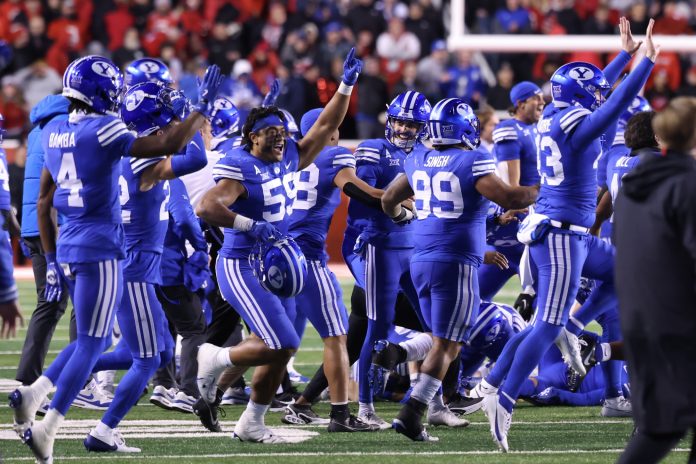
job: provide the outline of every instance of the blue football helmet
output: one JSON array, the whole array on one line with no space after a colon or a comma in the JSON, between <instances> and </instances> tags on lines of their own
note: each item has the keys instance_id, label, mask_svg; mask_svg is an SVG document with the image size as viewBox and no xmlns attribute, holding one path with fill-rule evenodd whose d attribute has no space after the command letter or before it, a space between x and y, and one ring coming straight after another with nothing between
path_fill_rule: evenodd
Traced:
<instances>
[{"instance_id":1,"label":"blue football helmet","mask_svg":"<svg viewBox=\"0 0 696 464\"><path fill-rule=\"evenodd\" d=\"M428 127L431 140L434 145L452 145L463 144L473 150L480 145L480 122L471 107L462 100L458 98L449 98L440 101L434 106L428 120Z\"/></svg>"},{"instance_id":2,"label":"blue football helmet","mask_svg":"<svg viewBox=\"0 0 696 464\"><path fill-rule=\"evenodd\" d=\"M291 297L300 293L304 287L308 272L307 261L301 250L294 240L288 236L283 236L275 241L257 242L249 258L252 269L263 288L281 297Z\"/></svg>"},{"instance_id":3,"label":"blue football helmet","mask_svg":"<svg viewBox=\"0 0 696 464\"><path fill-rule=\"evenodd\" d=\"M477 320L472 327L467 344L474 349L483 353L491 359L496 359L503 349L508 340L515 334L508 320L499 309L493 312L487 317Z\"/></svg>"},{"instance_id":4,"label":"blue football helmet","mask_svg":"<svg viewBox=\"0 0 696 464\"><path fill-rule=\"evenodd\" d=\"M285 121L286 131L289 137L297 141L298 134L299 132L299 128L294 118L291 113L284 109L280 108L280 111L285 115Z\"/></svg>"},{"instance_id":5,"label":"blue football helmet","mask_svg":"<svg viewBox=\"0 0 696 464\"><path fill-rule=\"evenodd\" d=\"M130 87L125 93L121 107L120 116L129 129L137 132L139 136L146 136L168 125L178 115L171 105L172 93L177 91L158 83L146 82Z\"/></svg>"},{"instance_id":6,"label":"blue football helmet","mask_svg":"<svg viewBox=\"0 0 696 464\"><path fill-rule=\"evenodd\" d=\"M431 105L424 95L416 91L407 91L396 96L387 108L387 121L385 131L385 138L397 147L404 149L412 149L416 144L427 138L428 133L427 128L427 123L432 109ZM419 124L419 129L413 137L401 138L402 132L397 132L392 125L392 121L407 121Z\"/></svg>"},{"instance_id":7,"label":"blue football helmet","mask_svg":"<svg viewBox=\"0 0 696 464\"><path fill-rule=\"evenodd\" d=\"M628 109L620 116L619 121L619 127L624 129L629 119L636 114L642 112L652 111L652 108L649 103L644 97L640 96L636 96L631 103Z\"/></svg>"},{"instance_id":8,"label":"blue football helmet","mask_svg":"<svg viewBox=\"0 0 696 464\"><path fill-rule=\"evenodd\" d=\"M218 97L214 102L210 120L211 124L211 130L213 137L227 137L239 132L240 115L238 110L229 97Z\"/></svg>"},{"instance_id":9,"label":"blue football helmet","mask_svg":"<svg viewBox=\"0 0 696 464\"><path fill-rule=\"evenodd\" d=\"M578 104L587 109L593 111L597 109L603 103L608 92L612 87L605 77L603 71L592 64L584 62L572 62L564 65L557 69L550 79L552 87L552 95L554 102L561 102L569 105Z\"/></svg>"},{"instance_id":10,"label":"blue football helmet","mask_svg":"<svg viewBox=\"0 0 696 464\"><path fill-rule=\"evenodd\" d=\"M67 68L63 76L63 88L62 95L85 103L98 113L116 115L123 86L123 76L120 71L112 61L104 57L96 55L91 55L73 61Z\"/></svg>"},{"instance_id":11,"label":"blue football helmet","mask_svg":"<svg viewBox=\"0 0 696 464\"><path fill-rule=\"evenodd\" d=\"M154 58L143 58L131 62L127 67L125 73L125 80L126 86L132 86L140 83L149 82L159 82L169 86L173 83L169 69L162 61Z\"/></svg>"}]
</instances>

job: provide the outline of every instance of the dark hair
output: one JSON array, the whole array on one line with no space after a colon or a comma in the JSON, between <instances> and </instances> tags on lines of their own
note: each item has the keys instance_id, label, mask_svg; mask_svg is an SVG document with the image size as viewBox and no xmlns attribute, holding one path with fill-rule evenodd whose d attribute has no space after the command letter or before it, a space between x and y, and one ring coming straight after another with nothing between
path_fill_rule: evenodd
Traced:
<instances>
[{"instance_id":1,"label":"dark hair","mask_svg":"<svg viewBox=\"0 0 696 464\"><path fill-rule=\"evenodd\" d=\"M250 150L251 141L250 136L252 129L256 122L270 115L276 115L282 120L284 124L287 122L284 114L277 106L269 106L267 107L256 107L251 110L242 128L242 144L247 148L245 149Z\"/></svg>"},{"instance_id":2,"label":"dark hair","mask_svg":"<svg viewBox=\"0 0 696 464\"><path fill-rule=\"evenodd\" d=\"M638 113L631 117L626 125L624 136L626 146L632 150L637 150L643 148L654 147L658 146L652 126L652 121L655 115L655 111L648 111Z\"/></svg>"},{"instance_id":3,"label":"dark hair","mask_svg":"<svg viewBox=\"0 0 696 464\"><path fill-rule=\"evenodd\" d=\"M67 97L69 101L69 106L68 113L76 111L85 113L89 114L90 113L95 113L94 109L89 105L81 101L71 97Z\"/></svg>"},{"instance_id":4,"label":"dark hair","mask_svg":"<svg viewBox=\"0 0 696 464\"><path fill-rule=\"evenodd\" d=\"M489 105L483 104L479 109L474 112L479 119L481 128L493 117L495 116L495 109Z\"/></svg>"}]
</instances>

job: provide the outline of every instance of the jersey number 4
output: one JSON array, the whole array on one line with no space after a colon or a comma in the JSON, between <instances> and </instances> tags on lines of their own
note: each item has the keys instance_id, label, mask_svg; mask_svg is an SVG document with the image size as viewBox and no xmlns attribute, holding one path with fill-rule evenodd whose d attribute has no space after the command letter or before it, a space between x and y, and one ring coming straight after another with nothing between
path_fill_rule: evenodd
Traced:
<instances>
[{"instance_id":1,"label":"jersey number 4","mask_svg":"<svg viewBox=\"0 0 696 464\"><path fill-rule=\"evenodd\" d=\"M59 188L69 190L68 201L68 207L84 207L84 203L80 193L83 187L82 181L78 178L74 158L74 154L71 152L67 152L63 154L57 178L57 183Z\"/></svg>"},{"instance_id":2,"label":"jersey number 4","mask_svg":"<svg viewBox=\"0 0 696 464\"><path fill-rule=\"evenodd\" d=\"M416 202L416 207L419 219L423 219L433 213L437 218L455 219L461 216L463 212L464 205L459 178L453 172L440 171L434 174L431 179L427 172L418 170L414 172L412 176L412 186L415 194Z\"/></svg>"}]
</instances>

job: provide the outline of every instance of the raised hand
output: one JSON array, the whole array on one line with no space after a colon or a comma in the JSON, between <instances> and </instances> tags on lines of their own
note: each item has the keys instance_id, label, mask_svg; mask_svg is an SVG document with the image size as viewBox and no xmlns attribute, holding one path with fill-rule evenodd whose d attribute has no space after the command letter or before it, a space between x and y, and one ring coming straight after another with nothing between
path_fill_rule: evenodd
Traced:
<instances>
[{"instance_id":1,"label":"raised hand","mask_svg":"<svg viewBox=\"0 0 696 464\"><path fill-rule=\"evenodd\" d=\"M353 86L357 81L358 77L362 70L363 63L360 59L355 57L355 48L351 48L344 62L344 70L342 78L343 83L349 86Z\"/></svg>"},{"instance_id":2,"label":"raised hand","mask_svg":"<svg viewBox=\"0 0 696 464\"><path fill-rule=\"evenodd\" d=\"M195 110L210 118L210 114L213 108L213 103L217 94L217 92L222 82L223 78L217 65L210 65L207 69L203 79L199 86L199 101L195 108Z\"/></svg>"},{"instance_id":3,"label":"raised hand","mask_svg":"<svg viewBox=\"0 0 696 464\"><path fill-rule=\"evenodd\" d=\"M275 226L265 221L255 221L248 232L258 240L267 241L280 236L279 232Z\"/></svg>"},{"instance_id":4,"label":"raised hand","mask_svg":"<svg viewBox=\"0 0 696 464\"><path fill-rule=\"evenodd\" d=\"M642 41L636 41L633 37L631 31L630 25L630 21L625 17L621 17L620 20L619 26L621 38L622 49L632 55L641 47Z\"/></svg>"},{"instance_id":5,"label":"raised hand","mask_svg":"<svg viewBox=\"0 0 696 464\"><path fill-rule=\"evenodd\" d=\"M660 45L655 45L653 41L653 36L652 34L655 20L651 18L648 25L646 32L646 57L655 63L657 57L660 52Z\"/></svg>"},{"instance_id":6,"label":"raised hand","mask_svg":"<svg viewBox=\"0 0 696 464\"><path fill-rule=\"evenodd\" d=\"M275 79L270 88L268 94L264 98L262 104L263 107L274 106L280 92L280 83L279 79Z\"/></svg>"},{"instance_id":7,"label":"raised hand","mask_svg":"<svg viewBox=\"0 0 696 464\"><path fill-rule=\"evenodd\" d=\"M58 266L55 253L45 253L46 264L47 268L46 273L46 284L44 294L46 301L51 302L56 302L61 299L63 288L63 280L64 278Z\"/></svg>"}]
</instances>

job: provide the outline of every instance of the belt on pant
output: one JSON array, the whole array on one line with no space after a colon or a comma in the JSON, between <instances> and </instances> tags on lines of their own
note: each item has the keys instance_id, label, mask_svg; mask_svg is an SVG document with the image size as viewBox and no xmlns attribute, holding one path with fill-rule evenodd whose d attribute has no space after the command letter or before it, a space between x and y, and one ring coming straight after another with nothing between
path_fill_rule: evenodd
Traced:
<instances>
[{"instance_id":1,"label":"belt on pant","mask_svg":"<svg viewBox=\"0 0 696 464\"><path fill-rule=\"evenodd\" d=\"M554 220L550 220L550 224L551 226L565 230L569 230L575 232L588 233L590 228L581 226L574 225L567 222L556 221Z\"/></svg>"}]
</instances>

